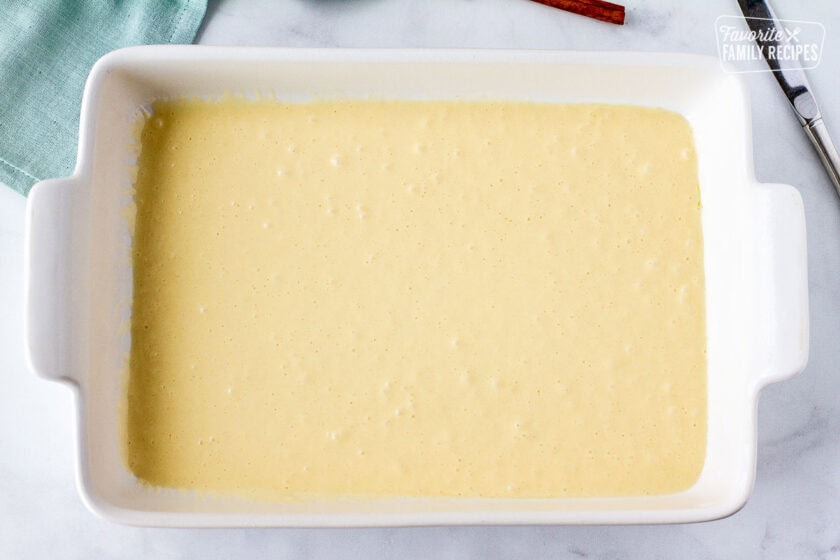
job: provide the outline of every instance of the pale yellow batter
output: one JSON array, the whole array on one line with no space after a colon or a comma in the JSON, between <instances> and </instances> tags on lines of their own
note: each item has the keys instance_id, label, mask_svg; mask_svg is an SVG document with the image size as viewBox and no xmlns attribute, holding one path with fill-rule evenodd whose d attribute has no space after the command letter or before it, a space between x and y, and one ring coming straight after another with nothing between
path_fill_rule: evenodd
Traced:
<instances>
[{"instance_id":1,"label":"pale yellow batter","mask_svg":"<svg viewBox=\"0 0 840 560\"><path fill-rule=\"evenodd\" d=\"M703 256L696 158L689 123L672 112L635 107L494 102L302 102L192 101L157 102L143 128L137 180L132 339L123 450L130 469L147 484L272 499L306 496L386 495L547 497L655 494L684 490L698 478L706 450L706 379Z\"/></svg>"}]
</instances>

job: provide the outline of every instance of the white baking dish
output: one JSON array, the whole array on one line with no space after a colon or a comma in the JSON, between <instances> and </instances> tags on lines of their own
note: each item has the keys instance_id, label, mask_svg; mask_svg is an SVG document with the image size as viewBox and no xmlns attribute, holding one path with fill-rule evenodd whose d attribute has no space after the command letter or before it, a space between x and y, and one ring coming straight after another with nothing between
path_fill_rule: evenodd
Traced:
<instances>
[{"instance_id":1,"label":"white baking dish","mask_svg":"<svg viewBox=\"0 0 840 560\"><path fill-rule=\"evenodd\" d=\"M115 51L98 61L88 80L82 107L77 169L71 178L44 181L33 187L28 204L26 267L26 345L31 367L42 376L71 383L77 390L79 409L78 486L87 505L103 517L128 524L175 526L354 526L442 524L633 523L681 522L714 519L734 512L745 503L755 477L755 411L759 388L803 370L807 358L808 330L805 229L801 198L795 189L785 185L757 184L753 176L751 134L746 90L738 76L722 72L715 58L677 54L398 50L298 50L152 46ZM154 98L169 96L218 96L228 93L271 96L290 101L318 97L441 99L489 99L616 103L663 107L683 114L691 122L696 142L703 209L708 347L708 443L704 468L698 482L685 492L663 496L575 499L343 499L316 502L268 503L201 497L175 490L152 491L138 484L120 460L118 435L119 407L128 351L131 290L130 227L123 210L129 205L137 115Z\"/></svg>"}]
</instances>

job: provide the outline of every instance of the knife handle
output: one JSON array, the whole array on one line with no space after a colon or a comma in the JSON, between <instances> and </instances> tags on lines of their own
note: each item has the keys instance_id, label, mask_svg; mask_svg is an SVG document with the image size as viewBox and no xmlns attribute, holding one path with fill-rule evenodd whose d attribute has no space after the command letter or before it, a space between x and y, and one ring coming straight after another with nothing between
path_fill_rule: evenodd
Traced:
<instances>
[{"instance_id":1,"label":"knife handle","mask_svg":"<svg viewBox=\"0 0 840 560\"><path fill-rule=\"evenodd\" d=\"M803 128L819 155L820 159L827 171L839 196L840 194L840 157L829 135L822 118L817 118L804 125Z\"/></svg>"}]
</instances>

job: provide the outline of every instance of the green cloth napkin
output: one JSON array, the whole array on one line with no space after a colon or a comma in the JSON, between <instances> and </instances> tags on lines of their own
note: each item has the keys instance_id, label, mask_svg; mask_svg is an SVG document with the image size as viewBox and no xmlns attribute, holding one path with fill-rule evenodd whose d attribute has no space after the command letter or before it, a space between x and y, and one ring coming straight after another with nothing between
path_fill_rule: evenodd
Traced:
<instances>
[{"instance_id":1,"label":"green cloth napkin","mask_svg":"<svg viewBox=\"0 0 840 560\"><path fill-rule=\"evenodd\" d=\"M0 182L25 195L37 180L70 175L73 170L77 145L78 123L84 82L94 62L108 51L129 45L192 42L206 10L206 0L0 0Z\"/></svg>"}]
</instances>

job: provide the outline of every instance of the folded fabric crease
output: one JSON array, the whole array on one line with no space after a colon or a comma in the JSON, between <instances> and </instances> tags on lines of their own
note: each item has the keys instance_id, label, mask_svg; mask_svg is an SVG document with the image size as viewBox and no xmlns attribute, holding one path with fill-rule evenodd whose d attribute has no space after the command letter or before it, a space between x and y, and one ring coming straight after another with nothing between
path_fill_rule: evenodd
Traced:
<instances>
[{"instance_id":1,"label":"folded fabric crease","mask_svg":"<svg viewBox=\"0 0 840 560\"><path fill-rule=\"evenodd\" d=\"M206 10L206 0L88 0L84 2L0 0L0 139L0 182L25 195L37 180L71 175L75 160L81 99L86 77L97 59L111 50L132 45L192 42Z\"/></svg>"}]
</instances>

